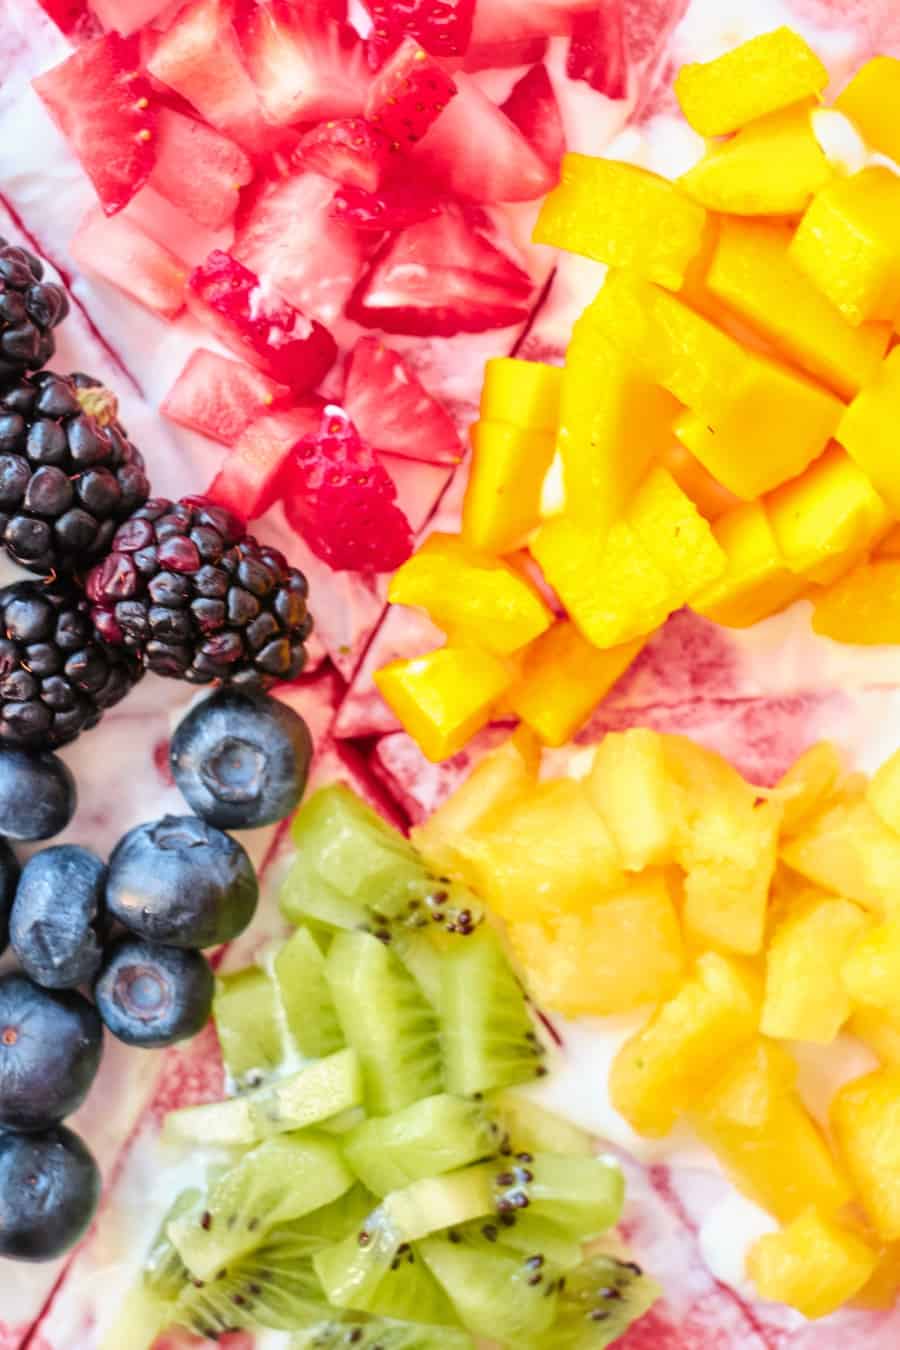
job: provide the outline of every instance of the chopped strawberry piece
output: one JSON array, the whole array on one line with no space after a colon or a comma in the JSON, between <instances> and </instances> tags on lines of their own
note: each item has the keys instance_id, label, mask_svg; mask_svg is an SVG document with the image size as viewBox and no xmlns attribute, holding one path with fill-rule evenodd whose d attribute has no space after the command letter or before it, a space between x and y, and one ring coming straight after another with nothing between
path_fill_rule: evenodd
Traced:
<instances>
[{"instance_id":1,"label":"chopped strawberry piece","mask_svg":"<svg viewBox=\"0 0 900 1350\"><path fill-rule=\"evenodd\" d=\"M160 411L171 420L225 445L233 447L251 422L290 400L290 390L255 368L205 349L198 349L193 352L161 406Z\"/></svg>"},{"instance_id":2,"label":"chopped strawberry piece","mask_svg":"<svg viewBox=\"0 0 900 1350\"><path fill-rule=\"evenodd\" d=\"M86 40L98 35L99 29L95 16L91 13L85 0L40 0L41 7L64 34L78 41Z\"/></svg>"},{"instance_id":3,"label":"chopped strawberry piece","mask_svg":"<svg viewBox=\"0 0 900 1350\"><path fill-rule=\"evenodd\" d=\"M502 109L549 167L557 172L565 149L565 134L559 106L545 65L539 63L526 73L514 86Z\"/></svg>"},{"instance_id":4,"label":"chopped strawberry piece","mask_svg":"<svg viewBox=\"0 0 900 1350\"><path fill-rule=\"evenodd\" d=\"M240 188L250 182L254 172L252 163L242 149L233 141L199 121L168 108L160 108L159 113L157 157L150 183L170 201L184 210L197 222L213 230L222 228L234 215L238 205Z\"/></svg>"},{"instance_id":5,"label":"chopped strawberry piece","mask_svg":"<svg viewBox=\"0 0 900 1350\"><path fill-rule=\"evenodd\" d=\"M456 85L443 68L413 38L407 37L383 66L370 87L365 112L370 121L381 129L397 149L405 149L419 142L456 94Z\"/></svg>"},{"instance_id":6,"label":"chopped strawberry piece","mask_svg":"<svg viewBox=\"0 0 900 1350\"><path fill-rule=\"evenodd\" d=\"M270 412L248 424L210 486L206 495L219 504L233 511L241 520L252 520L265 513L279 496L281 478L288 455L301 438L318 432L325 403L320 399L312 398L283 411Z\"/></svg>"},{"instance_id":7,"label":"chopped strawberry piece","mask_svg":"<svg viewBox=\"0 0 900 1350\"><path fill-rule=\"evenodd\" d=\"M460 208L447 207L436 217L413 226L388 239L348 304L347 316L368 327L379 327L387 332L426 336L451 336L458 333L485 331L521 322L527 317L533 287L527 274L488 240L478 223L472 222Z\"/></svg>"},{"instance_id":8,"label":"chopped strawberry piece","mask_svg":"<svg viewBox=\"0 0 900 1350\"><path fill-rule=\"evenodd\" d=\"M299 393L315 387L333 363L337 349L331 334L319 322L311 321L279 295L269 293L256 274L225 252L216 249L190 276L187 289L187 303L194 315L215 333L223 343L252 364Z\"/></svg>"},{"instance_id":9,"label":"chopped strawberry piece","mask_svg":"<svg viewBox=\"0 0 900 1350\"><path fill-rule=\"evenodd\" d=\"M406 458L455 465L462 459L462 448L452 419L442 404L432 397L398 354L383 344L378 337L366 335L359 340L350 357L347 370L344 401L348 413L363 438L376 449Z\"/></svg>"},{"instance_id":10,"label":"chopped strawberry piece","mask_svg":"<svg viewBox=\"0 0 900 1350\"><path fill-rule=\"evenodd\" d=\"M378 192L366 192L358 188L344 186L335 193L328 212L332 219L344 222L356 230L379 232L400 230L440 213L440 204L432 193L408 182L399 181L383 186Z\"/></svg>"},{"instance_id":11,"label":"chopped strawberry piece","mask_svg":"<svg viewBox=\"0 0 900 1350\"><path fill-rule=\"evenodd\" d=\"M139 41L110 33L80 47L62 63L35 79L34 86L90 178L107 215L121 210L149 178L156 156L156 112L149 83L139 72Z\"/></svg>"},{"instance_id":12,"label":"chopped strawberry piece","mask_svg":"<svg viewBox=\"0 0 900 1350\"><path fill-rule=\"evenodd\" d=\"M409 523L396 504L396 490L392 480L372 449L362 440L343 409L327 406L318 432L304 437L293 449L282 478L285 514L292 527L300 534L311 551L336 571L382 572L395 569L411 555L413 540Z\"/></svg>"},{"instance_id":13,"label":"chopped strawberry piece","mask_svg":"<svg viewBox=\"0 0 900 1350\"><path fill-rule=\"evenodd\" d=\"M502 41L474 44L470 46L466 54L463 68L468 72L476 72L484 69L503 68L534 64L543 60L547 50L547 38L542 36L531 36L509 41Z\"/></svg>"},{"instance_id":14,"label":"chopped strawberry piece","mask_svg":"<svg viewBox=\"0 0 900 1350\"><path fill-rule=\"evenodd\" d=\"M88 214L70 244L70 252L80 266L105 280L145 307L166 318L174 318L184 307L184 284L187 273L182 261L126 216L105 217L99 209Z\"/></svg>"},{"instance_id":15,"label":"chopped strawberry piece","mask_svg":"<svg viewBox=\"0 0 900 1350\"><path fill-rule=\"evenodd\" d=\"M233 254L297 309L328 324L338 318L364 267L361 240L353 230L329 218L329 208L334 191L334 183L315 173L298 173L284 179L261 183L258 190L251 192L239 216Z\"/></svg>"},{"instance_id":16,"label":"chopped strawberry piece","mask_svg":"<svg viewBox=\"0 0 900 1350\"><path fill-rule=\"evenodd\" d=\"M388 164L391 152L390 143L385 133L360 117L324 122L313 128L300 139L293 156L294 162L300 166L343 184L374 193L378 188Z\"/></svg>"},{"instance_id":17,"label":"chopped strawberry piece","mask_svg":"<svg viewBox=\"0 0 900 1350\"><path fill-rule=\"evenodd\" d=\"M248 69L257 88L265 117L277 127L356 115L362 111L369 75L363 44L351 26L336 21L312 0L295 5L286 0L259 0L242 29L242 42Z\"/></svg>"},{"instance_id":18,"label":"chopped strawberry piece","mask_svg":"<svg viewBox=\"0 0 900 1350\"><path fill-rule=\"evenodd\" d=\"M626 99L628 90L628 72L623 9L620 4L610 4L576 17L570 42L566 68L569 78L586 82L595 90L614 100Z\"/></svg>"},{"instance_id":19,"label":"chopped strawberry piece","mask_svg":"<svg viewBox=\"0 0 900 1350\"><path fill-rule=\"evenodd\" d=\"M455 196L486 203L530 200L545 194L555 184L555 175L510 120L466 74L456 75L458 93L415 151L416 162Z\"/></svg>"},{"instance_id":20,"label":"chopped strawberry piece","mask_svg":"<svg viewBox=\"0 0 900 1350\"><path fill-rule=\"evenodd\" d=\"M462 55L467 50L470 40L475 10L475 0L363 0L373 20L372 49L378 62L397 47L405 36L412 36L428 52L435 56L444 58Z\"/></svg>"},{"instance_id":21,"label":"chopped strawberry piece","mask_svg":"<svg viewBox=\"0 0 900 1350\"><path fill-rule=\"evenodd\" d=\"M517 41L536 35L552 36L571 32L574 14L595 11L603 0L527 0L478 0L472 35L472 45ZM622 0L606 0L607 4L620 4Z\"/></svg>"},{"instance_id":22,"label":"chopped strawberry piece","mask_svg":"<svg viewBox=\"0 0 900 1350\"><path fill-rule=\"evenodd\" d=\"M91 0L91 7L105 29L117 31L121 36L128 36L156 18L170 5L170 0Z\"/></svg>"}]
</instances>

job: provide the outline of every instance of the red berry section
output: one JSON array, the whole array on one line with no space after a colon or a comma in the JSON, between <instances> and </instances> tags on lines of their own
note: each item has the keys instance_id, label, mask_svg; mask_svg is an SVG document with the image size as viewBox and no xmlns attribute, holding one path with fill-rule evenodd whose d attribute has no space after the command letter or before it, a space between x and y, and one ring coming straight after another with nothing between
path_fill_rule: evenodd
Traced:
<instances>
[{"instance_id":1,"label":"red berry section","mask_svg":"<svg viewBox=\"0 0 900 1350\"><path fill-rule=\"evenodd\" d=\"M368 78L364 46L352 27L333 18L328 5L320 6L313 0L258 0L240 30L246 66L257 89L262 110L267 120L278 127L355 115L362 111Z\"/></svg>"},{"instance_id":2,"label":"red berry section","mask_svg":"<svg viewBox=\"0 0 900 1350\"><path fill-rule=\"evenodd\" d=\"M139 304L166 319L175 318L184 308L186 270L181 260L167 248L148 235L126 215L106 217L97 209L86 217L70 245L72 255L81 267L113 285Z\"/></svg>"},{"instance_id":3,"label":"red berry section","mask_svg":"<svg viewBox=\"0 0 900 1350\"><path fill-rule=\"evenodd\" d=\"M384 233L404 229L411 225L439 214L441 208L437 199L427 188L423 189L411 182L404 182L398 179L373 192L349 186L341 186L329 203L329 216L350 226L356 231Z\"/></svg>"},{"instance_id":4,"label":"red berry section","mask_svg":"<svg viewBox=\"0 0 900 1350\"><path fill-rule=\"evenodd\" d=\"M348 360L343 404L361 436L376 449L414 460L450 465L461 462L462 448L454 423L444 406L431 396L400 356L374 336L360 338Z\"/></svg>"},{"instance_id":5,"label":"red berry section","mask_svg":"<svg viewBox=\"0 0 900 1350\"><path fill-rule=\"evenodd\" d=\"M193 352L161 406L161 412L171 420L227 446L234 446L249 425L291 400L290 390L253 367L201 348Z\"/></svg>"},{"instance_id":6,"label":"red berry section","mask_svg":"<svg viewBox=\"0 0 900 1350\"><path fill-rule=\"evenodd\" d=\"M62 32L74 40L83 40L96 36L100 28L86 0L40 0L41 6Z\"/></svg>"},{"instance_id":7,"label":"red berry section","mask_svg":"<svg viewBox=\"0 0 900 1350\"><path fill-rule=\"evenodd\" d=\"M567 61L567 72L570 78L585 81L594 89L612 99L625 99L628 91L628 70L624 13L620 5L608 5L578 16L574 24Z\"/></svg>"},{"instance_id":8,"label":"red berry section","mask_svg":"<svg viewBox=\"0 0 900 1350\"><path fill-rule=\"evenodd\" d=\"M222 228L234 215L238 207L240 190L252 180L254 173L253 163L236 143L199 120L162 106L159 111L156 160L150 180L153 187L175 205L181 207L198 223L214 230Z\"/></svg>"},{"instance_id":9,"label":"red berry section","mask_svg":"<svg viewBox=\"0 0 900 1350\"><path fill-rule=\"evenodd\" d=\"M91 0L91 7L94 13L106 30L113 30L124 36L129 36L145 25L161 16L165 10L171 9L171 0Z\"/></svg>"},{"instance_id":10,"label":"red berry section","mask_svg":"<svg viewBox=\"0 0 900 1350\"><path fill-rule=\"evenodd\" d=\"M437 57L445 58L463 55L469 46L475 11L475 0L363 0L373 20L371 44L376 61L393 51L407 35L412 36L428 52Z\"/></svg>"},{"instance_id":11,"label":"red berry section","mask_svg":"<svg viewBox=\"0 0 900 1350\"><path fill-rule=\"evenodd\" d=\"M565 149L565 134L560 109L545 64L536 64L515 85L501 109L506 114L549 168L557 172Z\"/></svg>"},{"instance_id":12,"label":"red berry section","mask_svg":"<svg viewBox=\"0 0 900 1350\"><path fill-rule=\"evenodd\" d=\"M373 193L379 188L391 157L390 141L383 131L362 118L351 118L321 123L314 127L299 140L294 156L295 164L342 184Z\"/></svg>"},{"instance_id":13,"label":"red berry section","mask_svg":"<svg viewBox=\"0 0 900 1350\"><path fill-rule=\"evenodd\" d=\"M408 149L420 141L457 92L455 83L436 59L432 58L413 38L407 37L387 60L370 87L365 109L368 119L383 132L396 149Z\"/></svg>"},{"instance_id":14,"label":"red berry section","mask_svg":"<svg viewBox=\"0 0 900 1350\"><path fill-rule=\"evenodd\" d=\"M282 411L271 412L248 423L234 448L210 486L208 496L246 521L261 515L280 497L283 484L285 462L296 444L304 437L315 434L320 426L324 404L322 400L312 399Z\"/></svg>"}]
</instances>

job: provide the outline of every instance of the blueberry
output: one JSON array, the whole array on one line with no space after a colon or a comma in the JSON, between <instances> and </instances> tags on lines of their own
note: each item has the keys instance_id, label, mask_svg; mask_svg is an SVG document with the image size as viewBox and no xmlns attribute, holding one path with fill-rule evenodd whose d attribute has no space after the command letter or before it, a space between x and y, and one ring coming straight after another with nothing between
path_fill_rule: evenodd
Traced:
<instances>
[{"instance_id":1,"label":"blueberry","mask_svg":"<svg viewBox=\"0 0 900 1350\"><path fill-rule=\"evenodd\" d=\"M227 690L211 695L187 714L178 727L171 742L170 759L175 782L192 809L212 824L224 828L251 828L281 821L297 807L306 786L312 750L311 736L304 720L285 704L266 696Z\"/></svg>"},{"instance_id":2,"label":"blueberry","mask_svg":"<svg viewBox=\"0 0 900 1350\"><path fill-rule=\"evenodd\" d=\"M214 978L209 964L200 952L161 946L126 936L113 945L95 988L95 996L99 1013L110 1032L125 1043L146 1048L165 1046L190 1037L202 1029L210 1016L214 989Z\"/></svg>"},{"instance_id":3,"label":"blueberry","mask_svg":"<svg viewBox=\"0 0 900 1350\"><path fill-rule=\"evenodd\" d=\"M35 1262L52 1260L69 1249L83 1236L95 1214L100 1194L100 1177L96 1163L82 1140L68 1129L61 1127L40 1134L22 1135L12 1133L0 1135L0 1195L4 1196L0 1216L0 1255L16 1260Z\"/></svg>"},{"instance_id":4,"label":"blueberry","mask_svg":"<svg viewBox=\"0 0 900 1350\"><path fill-rule=\"evenodd\" d=\"M102 1046L102 1024L94 1006L78 992L43 990L22 974L13 973L0 977L0 1128L29 1131L48 1128L76 1110L85 1098L99 1068Z\"/></svg>"},{"instance_id":5,"label":"blueberry","mask_svg":"<svg viewBox=\"0 0 900 1350\"><path fill-rule=\"evenodd\" d=\"M37 752L3 746L0 750L0 835L16 840L42 840L60 833L70 822L76 807L76 790L73 776L62 760L48 752Z\"/></svg>"},{"instance_id":6,"label":"blueberry","mask_svg":"<svg viewBox=\"0 0 900 1350\"><path fill-rule=\"evenodd\" d=\"M186 948L208 947L229 941L243 931L253 918L258 900L258 884L252 864L241 844L195 816L167 817L134 828L119 841L110 859L107 898L108 911L130 931L150 941Z\"/></svg>"},{"instance_id":7,"label":"blueberry","mask_svg":"<svg viewBox=\"0 0 900 1350\"><path fill-rule=\"evenodd\" d=\"M9 919L20 871L18 863L10 847L4 840L0 839L0 955L6 949L9 939Z\"/></svg>"},{"instance_id":8,"label":"blueberry","mask_svg":"<svg viewBox=\"0 0 900 1350\"><path fill-rule=\"evenodd\" d=\"M89 850L73 845L60 845L37 852L23 867L11 914L10 936L13 949L27 975L46 988L73 988L92 981L100 968L105 921L104 895L107 871L102 861Z\"/></svg>"}]
</instances>

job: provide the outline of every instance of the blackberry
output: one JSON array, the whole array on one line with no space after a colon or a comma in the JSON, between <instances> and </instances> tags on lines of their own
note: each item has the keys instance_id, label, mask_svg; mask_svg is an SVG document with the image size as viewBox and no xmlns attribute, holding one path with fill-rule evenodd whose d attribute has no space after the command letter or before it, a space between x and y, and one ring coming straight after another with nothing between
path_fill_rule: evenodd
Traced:
<instances>
[{"instance_id":1,"label":"blackberry","mask_svg":"<svg viewBox=\"0 0 900 1350\"><path fill-rule=\"evenodd\" d=\"M116 419L116 398L90 377L42 372L19 379L0 393L0 535L11 557L34 573L51 574L79 569L106 554L117 526L147 499L149 488L142 457Z\"/></svg>"},{"instance_id":2,"label":"blackberry","mask_svg":"<svg viewBox=\"0 0 900 1350\"><path fill-rule=\"evenodd\" d=\"M109 555L92 569L86 583L98 632L105 641L122 643L140 653L147 670L203 685L216 681L249 690L264 690L277 680L292 680L302 671L306 657L304 643L313 626L306 605L308 586L303 573L289 566L282 554L246 535L243 523L224 509L198 496L173 503L165 499L151 499L117 530Z\"/></svg>"},{"instance_id":3,"label":"blackberry","mask_svg":"<svg viewBox=\"0 0 900 1350\"><path fill-rule=\"evenodd\" d=\"M104 710L121 701L142 674L139 659L125 649L107 647L95 633L88 604L82 593L65 581L42 583L25 581L0 589L0 742L22 747L56 748L71 741L81 732L97 724Z\"/></svg>"},{"instance_id":4,"label":"blackberry","mask_svg":"<svg viewBox=\"0 0 900 1350\"><path fill-rule=\"evenodd\" d=\"M43 264L26 249L11 245L0 236L0 379L16 378L22 371L40 369L54 354L53 328L65 318L69 310L68 298L62 286L43 280Z\"/></svg>"}]
</instances>

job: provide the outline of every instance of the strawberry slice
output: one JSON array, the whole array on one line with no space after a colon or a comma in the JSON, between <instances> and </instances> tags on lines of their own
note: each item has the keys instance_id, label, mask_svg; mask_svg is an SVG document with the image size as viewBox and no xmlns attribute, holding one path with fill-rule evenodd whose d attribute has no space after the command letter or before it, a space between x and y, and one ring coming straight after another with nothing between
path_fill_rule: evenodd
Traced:
<instances>
[{"instance_id":1,"label":"strawberry slice","mask_svg":"<svg viewBox=\"0 0 900 1350\"><path fill-rule=\"evenodd\" d=\"M623 7L619 4L613 4L576 16L567 58L566 70L571 79L586 82L595 90L614 100L626 99L628 91L628 68Z\"/></svg>"},{"instance_id":2,"label":"strawberry slice","mask_svg":"<svg viewBox=\"0 0 900 1350\"><path fill-rule=\"evenodd\" d=\"M330 17L327 6L321 7L312 0L291 3L287 0L259 0L243 25L241 37L248 70L258 91L265 118L279 127L331 118L351 117L362 111L369 76L363 44L351 27Z\"/></svg>"},{"instance_id":3,"label":"strawberry slice","mask_svg":"<svg viewBox=\"0 0 900 1350\"><path fill-rule=\"evenodd\" d=\"M325 405L323 400L313 397L284 410L271 412L250 422L243 431L208 490L207 495L216 502L237 514L240 519L251 520L265 513L279 496L281 478L288 455L301 439L318 431Z\"/></svg>"},{"instance_id":4,"label":"strawberry slice","mask_svg":"<svg viewBox=\"0 0 900 1350\"><path fill-rule=\"evenodd\" d=\"M547 38L543 36L528 36L518 39L475 44L471 45L466 53L463 69L469 72L476 72L484 69L503 68L534 64L543 60L547 51Z\"/></svg>"},{"instance_id":5,"label":"strawberry slice","mask_svg":"<svg viewBox=\"0 0 900 1350\"><path fill-rule=\"evenodd\" d=\"M98 208L88 214L70 243L70 254L83 269L100 277L140 304L168 320L177 316L184 307L184 286L187 270L180 259L163 245L151 237L127 215L105 216Z\"/></svg>"},{"instance_id":6,"label":"strawberry slice","mask_svg":"<svg viewBox=\"0 0 900 1350\"><path fill-rule=\"evenodd\" d=\"M160 407L160 411L171 420L222 444L233 447L251 422L290 400L290 390L253 367L202 348L193 352Z\"/></svg>"},{"instance_id":7,"label":"strawberry slice","mask_svg":"<svg viewBox=\"0 0 900 1350\"><path fill-rule=\"evenodd\" d=\"M344 410L329 404L325 409L318 432L304 437L295 446L282 476L285 514L292 527L301 535L310 550L335 571L381 572L395 569L411 555L413 540L409 523L396 504L396 490L391 478L368 444L362 440Z\"/></svg>"},{"instance_id":8,"label":"strawberry slice","mask_svg":"<svg viewBox=\"0 0 900 1350\"><path fill-rule=\"evenodd\" d=\"M105 29L117 31L121 36L129 36L154 19L170 6L170 0L91 0L91 7Z\"/></svg>"},{"instance_id":9,"label":"strawberry slice","mask_svg":"<svg viewBox=\"0 0 900 1350\"><path fill-rule=\"evenodd\" d=\"M299 393L315 387L333 363L337 350L331 334L318 322L310 320L280 296L267 292L256 274L225 252L216 249L189 277L186 295L188 305L195 317L217 335L224 344L255 366Z\"/></svg>"},{"instance_id":10,"label":"strawberry slice","mask_svg":"<svg viewBox=\"0 0 900 1350\"><path fill-rule=\"evenodd\" d=\"M86 40L95 36L100 32L95 16L91 13L85 0L40 0L41 7L63 33L77 41Z\"/></svg>"},{"instance_id":11,"label":"strawberry slice","mask_svg":"<svg viewBox=\"0 0 900 1350\"><path fill-rule=\"evenodd\" d=\"M409 459L448 465L460 463L462 450L454 422L442 404L432 397L398 354L385 345L376 336L366 335L359 340L350 356L346 377L344 403L348 413L364 440L378 450Z\"/></svg>"},{"instance_id":12,"label":"strawberry slice","mask_svg":"<svg viewBox=\"0 0 900 1350\"><path fill-rule=\"evenodd\" d=\"M370 87L365 109L367 118L384 132L395 149L407 149L419 142L456 94L456 85L439 63L433 58L411 37L407 37L387 60Z\"/></svg>"},{"instance_id":13,"label":"strawberry slice","mask_svg":"<svg viewBox=\"0 0 900 1350\"><path fill-rule=\"evenodd\" d=\"M436 217L412 226L388 239L347 306L347 316L368 327L379 327L387 332L426 336L450 336L463 332L480 332L519 323L527 317L533 286L527 274L487 239L478 220L459 207L448 206Z\"/></svg>"},{"instance_id":14,"label":"strawberry slice","mask_svg":"<svg viewBox=\"0 0 900 1350\"><path fill-rule=\"evenodd\" d=\"M475 0L363 0L373 20L373 32L370 40L372 49L378 63L398 46L405 36L412 36L428 52L435 56L444 58L462 55L467 49L470 41L475 10Z\"/></svg>"},{"instance_id":15,"label":"strawberry slice","mask_svg":"<svg viewBox=\"0 0 900 1350\"><path fill-rule=\"evenodd\" d=\"M300 139L292 157L295 164L341 183L373 194L378 188L388 165L391 153L390 143L385 133L361 117L320 123Z\"/></svg>"},{"instance_id":16,"label":"strawberry slice","mask_svg":"<svg viewBox=\"0 0 900 1350\"><path fill-rule=\"evenodd\" d=\"M250 182L254 172L252 163L242 149L233 141L201 122L163 106L159 111L157 156L151 179L151 185L171 202L184 210L197 222L213 230L222 228L234 215L238 205L240 188Z\"/></svg>"},{"instance_id":17,"label":"strawberry slice","mask_svg":"<svg viewBox=\"0 0 900 1350\"><path fill-rule=\"evenodd\" d=\"M407 181L398 179L374 192L367 192L357 188L344 186L335 193L329 208L329 215L333 220L342 221L357 231L382 233L404 229L439 213L440 205L432 191Z\"/></svg>"},{"instance_id":18,"label":"strawberry slice","mask_svg":"<svg viewBox=\"0 0 900 1350\"><path fill-rule=\"evenodd\" d=\"M560 109L545 64L537 64L516 83L501 108L549 167L557 172L565 149L565 135Z\"/></svg>"},{"instance_id":19,"label":"strawberry slice","mask_svg":"<svg viewBox=\"0 0 900 1350\"><path fill-rule=\"evenodd\" d=\"M149 178L156 156L156 112L149 83L139 72L139 42L111 33L86 43L60 64L33 80L35 88L91 180L106 214L111 215L122 209Z\"/></svg>"},{"instance_id":20,"label":"strawberry slice","mask_svg":"<svg viewBox=\"0 0 900 1350\"><path fill-rule=\"evenodd\" d=\"M516 41L537 35L549 36L571 32L574 14L595 11L602 0L528 0L527 4L519 0L478 0L472 34L472 46ZM607 4L621 4L621 0L607 0Z\"/></svg>"}]
</instances>

